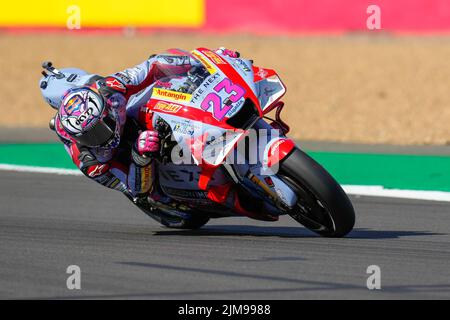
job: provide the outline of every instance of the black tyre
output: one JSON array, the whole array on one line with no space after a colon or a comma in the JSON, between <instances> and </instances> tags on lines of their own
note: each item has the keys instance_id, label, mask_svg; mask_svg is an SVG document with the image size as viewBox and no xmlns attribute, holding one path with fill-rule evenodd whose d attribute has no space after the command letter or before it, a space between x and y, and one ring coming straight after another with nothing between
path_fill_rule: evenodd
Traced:
<instances>
[{"instance_id":1,"label":"black tyre","mask_svg":"<svg viewBox=\"0 0 450 320\"><path fill-rule=\"evenodd\" d=\"M355 223L355 214L354 209L348 197L342 188L330 174L318 163L298 148L296 148L281 162L278 175L281 179L294 189L298 197L298 201L294 209L289 212L290 216L309 229L323 236L330 237L343 237L352 230Z\"/></svg>"}]
</instances>

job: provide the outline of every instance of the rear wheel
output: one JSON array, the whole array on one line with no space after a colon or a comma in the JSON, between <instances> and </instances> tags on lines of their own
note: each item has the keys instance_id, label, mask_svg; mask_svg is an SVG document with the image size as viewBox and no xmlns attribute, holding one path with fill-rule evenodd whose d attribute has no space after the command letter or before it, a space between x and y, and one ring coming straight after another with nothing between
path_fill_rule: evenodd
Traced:
<instances>
[{"instance_id":1,"label":"rear wheel","mask_svg":"<svg viewBox=\"0 0 450 320\"><path fill-rule=\"evenodd\" d=\"M330 237L341 237L346 235L352 230L355 222L355 216L354 209L348 197L341 187L331 175L318 163L298 148L296 148L288 157L284 159L280 165L278 176L296 192L298 200L294 208L289 213L290 216L309 229L323 236Z\"/></svg>"}]
</instances>

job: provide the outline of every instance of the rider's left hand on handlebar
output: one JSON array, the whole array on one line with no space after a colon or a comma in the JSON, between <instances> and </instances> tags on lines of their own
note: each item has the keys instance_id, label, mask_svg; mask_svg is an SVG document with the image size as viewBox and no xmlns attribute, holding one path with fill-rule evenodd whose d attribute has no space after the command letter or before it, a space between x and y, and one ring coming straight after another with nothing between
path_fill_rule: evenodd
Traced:
<instances>
[{"instance_id":1,"label":"rider's left hand on handlebar","mask_svg":"<svg viewBox=\"0 0 450 320\"><path fill-rule=\"evenodd\" d=\"M159 133L156 131L148 130L140 133L136 144L138 153L141 155L145 155L158 152L160 149L160 144Z\"/></svg>"}]
</instances>

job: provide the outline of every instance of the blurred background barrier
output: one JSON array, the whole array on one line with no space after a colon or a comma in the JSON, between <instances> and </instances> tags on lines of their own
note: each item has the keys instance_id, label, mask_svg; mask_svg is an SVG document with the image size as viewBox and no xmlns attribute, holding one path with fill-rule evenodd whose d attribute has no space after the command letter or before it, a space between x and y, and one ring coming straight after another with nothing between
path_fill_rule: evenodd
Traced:
<instances>
[{"instance_id":1,"label":"blurred background barrier","mask_svg":"<svg viewBox=\"0 0 450 320\"><path fill-rule=\"evenodd\" d=\"M39 92L40 64L45 60L52 60L57 67L79 67L91 73L107 75L142 62L150 55L174 47L190 50L197 47L215 48L223 46L240 51L244 57L254 59L256 65L276 69L287 86L286 105L283 115L291 125L293 137L301 140L412 145L421 144L450 145L450 0L444 0L169 0L96 0L61 0L35 1L2 1L0 13L0 69L6 77L0 87L0 127L17 128L22 133L31 127L45 128L54 111L45 104Z\"/></svg>"},{"instance_id":2,"label":"blurred background barrier","mask_svg":"<svg viewBox=\"0 0 450 320\"><path fill-rule=\"evenodd\" d=\"M367 19L371 13L370 6L375 5L379 7L381 12L382 30L396 32L419 32L450 31L450 1L446 0L318 0L311 1L305 0L249 0L245 1L239 0L207 0L206 28L212 30L219 30L262 33L327 32L366 31ZM231 7L234 9L232 15L227 9Z\"/></svg>"},{"instance_id":3,"label":"blurred background barrier","mask_svg":"<svg viewBox=\"0 0 450 320\"><path fill-rule=\"evenodd\" d=\"M103 27L126 27L130 26L137 27L201 27L204 23L205 0L132 0L128 1L120 0L47 0L43 1L23 0L21 1L6 1L2 2L0 13L0 26L7 27L51 27L67 28L67 22L79 18L82 28Z\"/></svg>"},{"instance_id":4,"label":"blurred background barrier","mask_svg":"<svg viewBox=\"0 0 450 320\"><path fill-rule=\"evenodd\" d=\"M367 17L374 13L371 6L376 5L380 10L383 30L394 32L433 32L450 31L450 1L446 0L329 0L203 0L132 0L128 1L118 0L48 0L44 2L29 0L3 2L0 14L0 27L6 28L25 27L66 28L71 19L80 18L82 29L131 27L146 28L165 28L169 27L201 29L211 31L262 33L333 32L362 31L367 30Z\"/></svg>"}]
</instances>

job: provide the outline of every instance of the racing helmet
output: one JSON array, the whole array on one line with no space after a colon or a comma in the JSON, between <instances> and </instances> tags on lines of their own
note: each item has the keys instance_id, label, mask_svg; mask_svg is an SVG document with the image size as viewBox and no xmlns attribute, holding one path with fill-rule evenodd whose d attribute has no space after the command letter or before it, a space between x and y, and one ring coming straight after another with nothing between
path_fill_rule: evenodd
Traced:
<instances>
[{"instance_id":1,"label":"racing helmet","mask_svg":"<svg viewBox=\"0 0 450 320\"><path fill-rule=\"evenodd\" d=\"M80 145L91 147L108 147L113 148L118 146L120 139L120 127L116 112L106 104L103 98L95 88L87 87L82 87L69 89L62 98L62 102L58 114L58 119L64 131Z\"/></svg>"}]
</instances>

